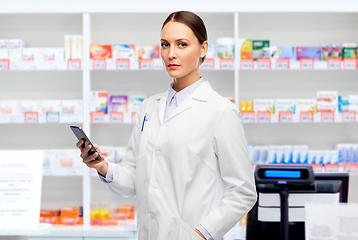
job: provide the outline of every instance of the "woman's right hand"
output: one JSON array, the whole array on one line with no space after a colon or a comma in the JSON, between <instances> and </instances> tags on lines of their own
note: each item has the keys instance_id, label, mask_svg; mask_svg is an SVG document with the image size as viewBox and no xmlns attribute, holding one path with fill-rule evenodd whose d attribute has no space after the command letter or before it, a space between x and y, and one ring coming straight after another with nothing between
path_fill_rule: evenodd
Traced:
<instances>
[{"instance_id":1,"label":"woman's right hand","mask_svg":"<svg viewBox=\"0 0 358 240\"><path fill-rule=\"evenodd\" d=\"M108 169L108 165L107 161L105 161L100 149L97 144L95 144L93 145L97 151L93 154L92 155L88 155L88 153L92 146L90 145L84 148L82 146L84 142L84 140L81 140L76 143L76 147L80 149L81 153L80 156L83 160L83 164L84 162L88 167L96 169L96 170L104 176L106 176ZM102 159L103 160L98 160L94 159L99 155L97 154L101 155Z\"/></svg>"}]
</instances>

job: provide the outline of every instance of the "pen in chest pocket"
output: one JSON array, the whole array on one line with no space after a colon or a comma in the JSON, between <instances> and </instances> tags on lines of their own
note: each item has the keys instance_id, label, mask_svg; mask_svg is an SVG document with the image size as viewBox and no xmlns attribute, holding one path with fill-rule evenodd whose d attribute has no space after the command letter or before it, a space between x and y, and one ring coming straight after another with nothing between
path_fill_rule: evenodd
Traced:
<instances>
[{"instance_id":1,"label":"pen in chest pocket","mask_svg":"<svg viewBox=\"0 0 358 240\"><path fill-rule=\"evenodd\" d=\"M141 132L143 132L144 126L146 121L148 121L147 113L146 113L143 119L142 128L141 127Z\"/></svg>"}]
</instances>

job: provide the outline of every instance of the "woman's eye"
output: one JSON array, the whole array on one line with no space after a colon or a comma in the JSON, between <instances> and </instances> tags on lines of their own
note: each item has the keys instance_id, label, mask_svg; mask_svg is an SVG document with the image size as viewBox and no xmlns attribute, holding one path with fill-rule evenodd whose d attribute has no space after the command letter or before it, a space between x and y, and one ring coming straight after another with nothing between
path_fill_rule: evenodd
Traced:
<instances>
[{"instance_id":1,"label":"woman's eye","mask_svg":"<svg viewBox=\"0 0 358 240\"><path fill-rule=\"evenodd\" d=\"M186 47L188 45L185 43L179 43L179 46L182 47Z\"/></svg>"},{"instance_id":2,"label":"woman's eye","mask_svg":"<svg viewBox=\"0 0 358 240\"><path fill-rule=\"evenodd\" d=\"M164 48L168 47L169 45L166 43L161 43L161 47Z\"/></svg>"}]
</instances>

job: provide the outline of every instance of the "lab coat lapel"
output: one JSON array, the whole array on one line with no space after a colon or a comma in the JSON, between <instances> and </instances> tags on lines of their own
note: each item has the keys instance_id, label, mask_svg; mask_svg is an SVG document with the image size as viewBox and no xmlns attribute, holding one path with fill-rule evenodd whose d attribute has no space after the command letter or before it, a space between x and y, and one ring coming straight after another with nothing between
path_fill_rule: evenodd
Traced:
<instances>
[{"instance_id":1,"label":"lab coat lapel","mask_svg":"<svg viewBox=\"0 0 358 240\"><path fill-rule=\"evenodd\" d=\"M157 96L158 105L157 105L159 117L160 123L162 125L164 121L164 115L166 106L166 102L168 95L168 91L162 94L158 97Z\"/></svg>"},{"instance_id":2,"label":"lab coat lapel","mask_svg":"<svg viewBox=\"0 0 358 240\"><path fill-rule=\"evenodd\" d=\"M205 81L200 85L192 95L192 96L183 101L166 120L166 121L174 117L187 110L191 108L196 101L202 101L206 102L213 91L213 90L209 82ZM164 105L164 109L162 113L162 115L164 115L165 107L165 103ZM161 116L162 118L164 117L162 116Z\"/></svg>"},{"instance_id":3,"label":"lab coat lapel","mask_svg":"<svg viewBox=\"0 0 358 240\"><path fill-rule=\"evenodd\" d=\"M190 98L185 99L174 111L165 121L167 121L172 118L183 112L188 109L192 107L193 103L193 98L189 97Z\"/></svg>"}]
</instances>

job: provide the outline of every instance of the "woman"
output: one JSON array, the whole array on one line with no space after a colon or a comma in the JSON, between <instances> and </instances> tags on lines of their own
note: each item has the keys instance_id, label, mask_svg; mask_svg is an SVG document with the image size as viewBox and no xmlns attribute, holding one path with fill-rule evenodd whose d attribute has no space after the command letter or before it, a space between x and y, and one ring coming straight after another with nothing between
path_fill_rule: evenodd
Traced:
<instances>
[{"instance_id":1,"label":"woman","mask_svg":"<svg viewBox=\"0 0 358 240\"><path fill-rule=\"evenodd\" d=\"M108 189L114 193L126 197L136 197L138 208L138 232L140 240L148 239L157 240L175 239L179 240L220 239L250 210L256 201L256 194L252 168L249 157L241 116L235 105L215 92L207 81L200 77L199 66L204 61L208 46L206 28L201 18L192 12L181 11L170 14L163 24L161 34L161 56L167 72L173 81L168 91L145 100L136 115L135 124L124 159L120 165L94 160L98 153L88 156L89 147L81 148L82 140L76 144L82 151L81 156L86 165L97 170ZM101 154L100 149L95 145L97 151Z\"/></svg>"}]
</instances>

